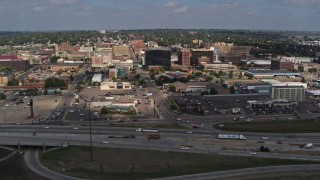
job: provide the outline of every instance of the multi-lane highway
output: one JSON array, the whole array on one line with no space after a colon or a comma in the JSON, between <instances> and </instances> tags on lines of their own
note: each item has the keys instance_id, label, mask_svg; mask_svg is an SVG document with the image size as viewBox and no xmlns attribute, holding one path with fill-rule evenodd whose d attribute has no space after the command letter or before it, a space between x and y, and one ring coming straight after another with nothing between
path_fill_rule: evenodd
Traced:
<instances>
[{"instance_id":1,"label":"multi-lane highway","mask_svg":"<svg viewBox=\"0 0 320 180\"><path fill-rule=\"evenodd\" d=\"M191 148L183 151L208 154L214 154L238 156L253 156L269 158L291 159L304 160L320 161L320 157L317 152L320 144L320 134L316 133L310 134L297 134L295 138L290 138L285 134L246 133L244 133L246 140L223 140L217 139L217 132L202 130L195 130L189 135L185 129L158 129L161 136L160 140L155 140L151 141L147 139L148 132L137 132L135 128L120 128L92 127L92 133L93 145L100 147L110 147L136 149L144 149L166 151L181 151L180 146L185 144ZM75 128L72 126L49 126L27 125L13 126L8 125L0 127L0 145L12 145L17 146L18 144L22 147L27 146L60 146L64 144L75 145L84 145L89 146L89 127L83 127ZM246 175L252 173L260 173L266 171L271 172L273 168L259 169L254 168L249 171L245 170L234 171L232 175L226 172L185 176L187 179L192 177L198 179L206 179L209 177L221 177ZM315 147L314 149L299 149L298 144L313 143ZM31 164L35 162L34 154L29 154L34 152L28 151L26 158ZM268 146L272 152L258 152L260 145ZM36 171L47 171L35 164ZM268 137L263 144L258 143L262 137ZM301 154L295 154L294 151L301 151ZM258 154L249 154L255 150ZM281 144L276 143L280 138ZM129 138L132 134L136 138ZM291 170L287 167L282 170ZM184 179L184 176L175 178ZM69 179L68 176L62 179ZM60 175L55 174L55 178Z\"/></svg>"},{"instance_id":2,"label":"multi-lane highway","mask_svg":"<svg viewBox=\"0 0 320 180\"><path fill-rule=\"evenodd\" d=\"M155 141L149 141L146 132L136 132L136 128L114 128L92 127L93 143L96 146L148 149L165 150L173 150L180 151L179 147L184 144L188 144L194 146L187 151L202 153L226 153L246 155L251 155L247 152L253 151L257 151L261 145L267 146L271 149L271 153L259 153L255 156L268 156L277 158L307 158L316 159L320 158L316 155L310 155L316 152L320 143L320 134L298 134L295 138L291 138L286 134L243 133L247 139L243 141L238 140L223 140L217 139L217 132L197 130L188 135L187 130L169 129L160 129L161 140ZM68 143L72 145L89 145L89 127L80 127L76 129L70 126L49 126L49 129L45 126L37 126L0 126L0 144L5 145L40 145L44 144L53 145L60 145L63 143ZM313 143L316 149L301 149L297 146L308 143ZM306 156L300 156L290 153L295 151L303 151ZM257 141L262 141L260 137L269 137L262 144ZM110 144L102 144L104 140L110 141ZM135 138L121 138L130 136L135 135ZM108 137L113 135L113 139ZM277 143L281 139L281 144Z\"/></svg>"}]
</instances>

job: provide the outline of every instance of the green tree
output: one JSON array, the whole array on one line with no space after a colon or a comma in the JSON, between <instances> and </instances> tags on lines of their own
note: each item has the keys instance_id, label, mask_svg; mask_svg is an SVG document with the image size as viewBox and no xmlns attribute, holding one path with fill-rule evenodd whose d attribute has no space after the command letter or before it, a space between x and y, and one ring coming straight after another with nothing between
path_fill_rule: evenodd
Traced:
<instances>
[{"instance_id":1,"label":"green tree","mask_svg":"<svg viewBox=\"0 0 320 180\"><path fill-rule=\"evenodd\" d=\"M140 79L140 74L136 74L135 77L135 79Z\"/></svg>"},{"instance_id":2,"label":"green tree","mask_svg":"<svg viewBox=\"0 0 320 180\"><path fill-rule=\"evenodd\" d=\"M317 68L310 68L309 67L308 72L313 73L317 73Z\"/></svg>"},{"instance_id":3,"label":"green tree","mask_svg":"<svg viewBox=\"0 0 320 180\"><path fill-rule=\"evenodd\" d=\"M77 92L81 92L82 88L83 90L83 85L81 84L77 84L75 88Z\"/></svg>"},{"instance_id":4,"label":"green tree","mask_svg":"<svg viewBox=\"0 0 320 180\"><path fill-rule=\"evenodd\" d=\"M196 77L193 73L192 75L189 75L187 76L187 80L190 81L191 79L195 79Z\"/></svg>"},{"instance_id":5,"label":"green tree","mask_svg":"<svg viewBox=\"0 0 320 180\"><path fill-rule=\"evenodd\" d=\"M228 75L231 80L233 77L233 71L230 71Z\"/></svg>"},{"instance_id":6,"label":"green tree","mask_svg":"<svg viewBox=\"0 0 320 180\"><path fill-rule=\"evenodd\" d=\"M211 95L215 95L218 94L217 90L214 88L210 88L210 93Z\"/></svg>"},{"instance_id":7,"label":"green tree","mask_svg":"<svg viewBox=\"0 0 320 180\"><path fill-rule=\"evenodd\" d=\"M48 78L45 82L45 87L48 88L52 88L57 87L62 88L66 88L67 86L64 81L57 78Z\"/></svg>"},{"instance_id":8,"label":"green tree","mask_svg":"<svg viewBox=\"0 0 320 180\"><path fill-rule=\"evenodd\" d=\"M174 92L176 91L176 87L173 85L169 85L169 91Z\"/></svg>"},{"instance_id":9,"label":"green tree","mask_svg":"<svg viewBox=\"0 0 320 180\"><path fill-rule=\"evenodd\" d=\"M221 77L220 82L221 85L222 83L223 85L224 81Z\"/></svg>"},{"instance_id":10,"label":"green tree","mask_svg":"<svg viewBox=\"0 0 320 180\"><path fill-rule=\"evenodd\" d=\"M196 72L195 75L198 76L202 76L202 72Z\"/></svg>"},{"instance_id":11,"label":"green tree","mask_svg":"<svg viewBox=\"0 0 320 180\"><path fill-rule=\"evenodd\" d=\"M248 79L253 79L255 77L251 74L247 75L248 77Z\"/></svg>"},{"instance_id":12,"label":"green tree","mask_svg":"<svg viewBox=\"0 0 320 180\"><path fill-rule=\"evenodd\" d=\"M207 76L206 78L206 82L211 82L213 79L213 77L211 76Z\"/></svg>"},{"instance_id":13,"label":"green tree","mask_svg":"<svg viewBox=\"0 0 320 180\"><path fill-rule=\"evenodd\" d=\"M50 62L53 63L57 63L57 60L60 59L60 56L53 56L50 58Z\"/></svg>"},{"instance_id":14,"label":"green tree","mask_svg":"<svg viewBox=\"0 0 320 180\"><path fill-rule=\"evenodd\" d=\"M6 95L4 93L0 93L0 98L1 100L6 99Z\"/></svg>"},{"instance_id":15,"label":"green tree","mask_svg":"<svg viewBox=\"0 0 320 180\"><path fill-rule=\"evenodd\" d=\"M227 84L222 84L222 88L223 86L226 90L228 88Z\"/></svg>"},{"instance_id":16,"label":"green tree","mask_svg":"<svg viewBox=\"0 0 320 180\"><path fill-rule=\"evenodd\" d=\"M183 83L189 82L188 81L188 79L184 77L180 77L182 78L179 78L179 81Z\"/></svg>"},{"instance_id":17,"label":"green tree","mask_svg":"<svg viewBox=\"0 0 320 180\"><path fill-rule=\"evenodd\" d=\"M232 86L230 87L229 88L230 94L234 94L235 92L235 88L236 87Z\"/></svg>"},{"instance_id":18,"label":"green tree","mask_svg":"<svg viewBox=\"0 0 320 180\"><path fill-rule=\"evenodd\" d=\"M72 75L71 74L69 78L70 82L73 82L74 80L74 76Z\"/></svg>"},{"instance_id":19,"label":"green tree","mask_svg":"<svg viewBox=\"0 0 320 180\"><path fill-rule=\"evenodd\" d=\"M60 68L59 71L58 70L57 75L59 75L60 76L63 72L62 68L61 70Z\"/></svg>"},{"instance_id":20,"label":"green tree","mask_svg":"<svg viewBox=\"0 0 320 180\"><path fill-rule=\"evenodd\" d=\"M12 80L8 81L7 86L18 86L19 85L19 81L15 79L10 79Z\"/></svg>"}]
</instances>

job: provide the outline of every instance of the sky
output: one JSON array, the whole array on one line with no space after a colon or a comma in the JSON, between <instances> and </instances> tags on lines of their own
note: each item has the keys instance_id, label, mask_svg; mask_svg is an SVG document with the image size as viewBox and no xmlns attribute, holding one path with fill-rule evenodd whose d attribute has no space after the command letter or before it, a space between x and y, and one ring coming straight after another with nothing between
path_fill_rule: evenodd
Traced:
<instances>
[{"instance_id":1,"label":"sky","mask_svg":"<svg viewBox=\"0 0 320 180\"><path fill-rule=\"evenodd\" d=\"M75 30L92 30L105 29L110 30L133 29L145 29L166 28L173 29L177 28L190 29L194 28L199 29L254 29L277 30L295 30L320 31L320 0L0 0L0 31L20 31Z\"/></svg>"}]
</instances>

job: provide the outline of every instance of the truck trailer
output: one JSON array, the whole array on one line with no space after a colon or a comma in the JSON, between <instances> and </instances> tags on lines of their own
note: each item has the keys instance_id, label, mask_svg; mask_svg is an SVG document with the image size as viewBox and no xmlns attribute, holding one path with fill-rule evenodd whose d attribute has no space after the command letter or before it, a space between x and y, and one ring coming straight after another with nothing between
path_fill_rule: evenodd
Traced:
<instances>
[{"instance_id":1,"label":"truck trailer","mask_svg":"<svg viewBox=\"0 0 320 180\"><path fill-rule=\"evenodd\" d=\"M139 128L135 130L137 131L135 132L159 132L159 130L157 129L147 129Z\"/></svg>"},{"instance_id":2,"label":"truck trailer","mask_svg":"<svg viewBox=\"0 0 320 180\"><path fill-rule=\"evenodd\" d=\"M244 135L240 134L218 134L218 139L225 139L240 140L246 140L246 137Z\"/></svg>"}]
</instances>

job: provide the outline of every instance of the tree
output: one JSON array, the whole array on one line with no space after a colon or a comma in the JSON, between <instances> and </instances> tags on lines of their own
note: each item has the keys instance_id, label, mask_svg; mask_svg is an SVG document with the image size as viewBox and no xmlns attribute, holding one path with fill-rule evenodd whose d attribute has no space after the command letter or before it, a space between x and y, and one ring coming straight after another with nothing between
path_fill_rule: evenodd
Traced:
<instances>
[{"instance_id":1,"label":"tree","mask_svg":"<svg viewBox=\"0 0 320 180\"><path fill-rule=\"evenodd\" d=\"M218 94L216 89L214 88L210 88L210 93L211 95L215 95Z\"/></svg>"},{"instance_id":2,"label":"tree","mask_svg":"<svg viewBox=\"0 0 320 180\"><path fill-rule=\"evenodd\" d=\"M83 85L79 84L77 84L75 88L77 92L79 92L83 89Z\"/></svg>"},{"instance_id":3,"label":"tree","mask_svg":"<svg viewBox=\"0 0 320 180\"><path fill-rule=\"evenodd\" d=\"M233 71L230 71L228 75L231 80L233 77Z\"/></svg>"},{"instance_id":4,"label":"tree","mask_svg":"<svg viewBox=\"0 0 320 180\"><path fill-rule=\"evenodd\" d=\"M248 79L253 79L254 76L251 74L249 74L248 77Z\"/></svg>"},{"instance_id":5,"label":"tree","mask_svg":"<svg viewBox=\"0 0 320 180\"><path fill-rule=\"evenodd\" d=\"M213 79L213 77L211 76L207 76L206 78L206 82L211 82Z\"/></svg>"},{"instance_id":6,"label":"tree","mask_svg":"<svg viewBox=\"0 0 320 180\"><path fill-rule=\"evenodd\" d=\"M15 79L10 79L12 80L8 81L7 86L18 86L19 85L19 81Z\"/></svg>"},{"instance_id":7,"label":"tree","mask_svg":"<svg viewBox=\"0 0 320 180\"><path fill-rule=\"evenodd\" d=\"M222 88L223 86L226 90L228 88L227 85L228 84L222 84Z\"/></svg>"},{"instance_id":8,"label":"tree","mask_svg":"<svg viewBox=\"0 0 320 180\"><path fill-rule=\"evenodd\" d=\"M61 57L59 56L53 56L50 58L50 62L53 63L57 63L57 60Z\"/></svg>"},{"instance_id":9,"label":"tree","mask_svg":"<svg viewBox=\"0 0 320 180\"><path fill-rule=\"evenodd\" d=\"M179 81L183 83L189 82L188 81L188 79L184 77L180 77L182 78L179 78Z\"/></svg>"},{"instance_id":10,"label":"tree","mask_svg":"<svg viewBox=\"0 0 320 180\"><path fill-rule=\"evenodd\" d=\"M176 87L173 85L169 85L169 91L174 92L176 91Z\"/></svg>"},{"instance_id":11,"label":"tree","mask_svg":"<svg viewBox=\"0 0 320 180\"><path fill-rule=\"evenodd\" d=\"M45 83L45 87L48 88L58 87L61 88L66 88L67 86L64 81L57 78L49 78L47 79L46 79Z\"/></svg>"},{"instance_id":12,"label":"tree","mask_svg":"<svg viewBox=\"0 0 320 180\"><path fill-rule=\"evenodd\" d=\"M140 79L140 74L136 74L135 77L135 79Z\"/></svg>"},{"instance_id":13,"label":"tree","mask_svg":"<svg viewBox=\"0 0 320 180\"><path fill-rule=\"evenodd\" d=\"M74 80L74 76L72 75L70 75L69 79L72 83Z\"/></svg>"},{"instance_id":14,"label":"tree","mask_svg":"<svg viewBox=\"0 0 320 180\"><path fill-rule=\"evenodd\" d=\"M61 70L60 68L59 71L58 70L57 75L61 75L63 72L62 68Z\"/></svg>"},{"instance_id":15,"label":"tree","mask_svg":"<svg viewBox=\"0 0 320 180\"><path fill-rule=\"evenodd\" d=\"M317 73L317 69L315 68L310 68L309 67L308 72L313 73Z\"/></svg>"},{"instance_id":16,"label":"tree","mask_svg":"<svg viewBox=\"0 0 320 180\"><path fill-rule=\"evenodd\" d=\"M0 97L1 101L2 99L6 99L6 95L4 93L0 93Z\"/></svg>"},{"instance_id":17,"label":"tree","mask_svg":"<svg viewBox=\"0 0 320 180\"><path fill-rule=\"evenodd\" d=\"M235 88L236 87L232 86L230 87L229 88L230 94L234 94L235 92Z\"/></svg>"},{"instance_id":18,"label":"tree","mask_svg":"<svg viewBox=\"0 0 320 180\"><path fill-rule=\"evenodd\" d=\"M193 73L192 75L189 75L187 76L187 80L190 81L191 79L195 79L196 77Z\"/></svg>"},{"instance_id":19,"label":"tree","mask_svg":"<svg viewBox=\"0 0 320 180\"><path fill-rule=\"evenodd\" d=\"M221 85L222 83L223 85L224 81L221 77L220 82Z\"/></svg>"},{"instance_id":20,"label":"tree","mask_svg":"<svg viewBox=\"0 0 320 180\"><path fill-rule=\"evenodd\" d=\"M196 72L195 75L198 76L202 76L202 72Z\"/></svg>"}]
</instances>

